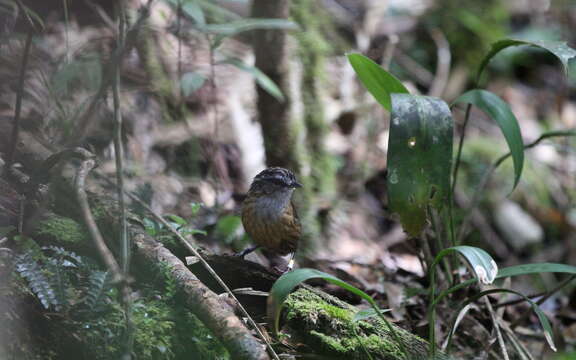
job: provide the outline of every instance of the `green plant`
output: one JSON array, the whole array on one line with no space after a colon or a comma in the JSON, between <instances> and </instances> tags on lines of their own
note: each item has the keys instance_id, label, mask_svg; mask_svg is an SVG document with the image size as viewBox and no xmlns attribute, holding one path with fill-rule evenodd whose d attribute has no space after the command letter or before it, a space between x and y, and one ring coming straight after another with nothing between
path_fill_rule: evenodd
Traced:
<instances>
[{"instance_id":1,"label":"green plant","mask_svg":"<svg viewBox=\"0 0 576 360\"><path fill-rule=\"evenodd\" d=\"M107 273L96 269L83 258L60 247L50 246L42 248L41 254L30 251L18 256L15 263L15 267L18 274L28 281L29 286L45 309L53 309L60 312L89 311L97 311L103 305L106 292L109 288L107 280Z\"/></svg>"},{"instance_id":2,"label":"green plant","mask_svg":"<svg viewBox=\"0 0 576 360\"><path fill-rule=\"evenodd\" d=\"M195 30L206 36L210 43L211 51L211 65L231 65L252 75L257 83L271 95L280 101L284 101L284 96L276 84L265 74L255 67L247 64L233 55L217 51L224 40L229 37L245 32L258 29L283 29L288 30L298 28L293 22L282 19L242 18L211 1L203 0L164 0L178 10L185 18L191 22ZM180 86L183 94L187 96L202 87L207 79L205 75L198 72L189 72L181 75ZM219 60L213 61L216 56Z\"/></svg>"},{"instance_id":3,"label":"green plant","mask_svg":"<svg viewBox=\"0 0 576 360\"><path fill-rule=\"evenodd\" d=\"M465 117L464 128L459 144L451 180L450 173L452 166L452 118L447 106L442 100L410 95L398 80L369 59L357 54L349 54L348 59L364 85L385 109L391 112L391 126L388 152L390 204L392 211L399 213L405 231L415 237L421 237L432 208L440 209L449 207L449 223L445 225L454 245L454 224L452 212L452 204L465 132L472 104L479 107L498 123L511 152L500 158L487 172L487 176L508 157L512 156L514 164L514 190L522 174L525 148L534 147L541 139L532 144L524 145L517 120L507 104L496 95L485 90L474 89L460 96L454 103L468 103ZM497 278L529 273L528 269L541 268L540 264L524 265L526 272L516 272L504 269L499 272L493 259L483 250L467 246L454 246L443 250L440 243L437 255L429 262L430 290L429 316L430 336L430 356L435 357L436 345L434 330L435 308L439 301L452 292L475 282L490 284ZM464 282L446 290L436 297L435 292L435 281L436 265L449 253L458 253L463 255L476 277L473 281ZM496 42L481 62L476 77L476 86L480 81L483 71L492 58L505 47L524 45L535 46L549 51L561 61L566 72L569 58L576 57L576 51L561 42L530 42L507 39ZM550 345L554 349L549 322L536 304L529 301L539 318ZM496 289L480 293L461 306L461 310L470 302L490 292L513 292L508 289ZM476 205L486 181L482 181L478 188L472 206ZM558 264L553 264L555 272L572 271L576 269L567 269ZM573 131L558 131L553 135L572 136L576 135Z\"/></svg>"}]
</instances>

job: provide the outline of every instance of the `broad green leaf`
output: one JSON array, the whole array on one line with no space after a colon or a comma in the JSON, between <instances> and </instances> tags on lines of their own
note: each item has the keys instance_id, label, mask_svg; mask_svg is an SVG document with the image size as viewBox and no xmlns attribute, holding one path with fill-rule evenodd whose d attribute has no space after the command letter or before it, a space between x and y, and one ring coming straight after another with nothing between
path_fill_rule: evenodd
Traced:
<instances>
[{"instance_id":1,"label":"broad green leaf","mask_svg":"<svg viewBox=\"0 0 576 360\"><path fill-rule=\"evenodd\" d=\"M427 207L431 206L438 209L448 202L450 189L450 175L453 139L453 123L450 111L446 103L436 98L403 94L391 94L392 105L388 151L388 191L391 210L399 214L403 228L409 235L418 236L426 224Z\"/></svg>"},{"instance_id":2,"label":"broad green leaf","mask_svg":"<svg viewBox=\"0 0 576 360\"><path fill-rule=\"evenodd\" d=\"M500 128L505 138L513 158L515 177L513 189L517 186L522 172L524 160L524 146L520 129L517 120L507 104L496 95L488 91L479 89L475 89L465 93L454 101L456 103L463 103L475 105L494 119Z\"/></svg>"},{"instance_id":3,"label":"broad green leaf","mask_svg":"<svg viewBox=\"0 0 576 360\"><path fill-rule=\"evenodd\" d=\"M363 84L366 88L374 97L386 110L391 111L392 107L390 97L392 93L410 93L399 80L380 66L370 59L360 54L348 54L347 57L350 63Z\"/></svg>"},{"instance_id":4,"label":"broad green leaf","mask_svg":"<svg viewBox=\"0 0 576 360\"><path fill-rule=\"evenodd\" d=\"M275 282L270 292L267 303L267 313L269 321L273 321L273 333L276 335L279 329L279 321L282 308L284 302L293 289L301 283L311 279L323 279L361 297L369 303L381 320L383 320L393 337L404 354L408 354L403 342L402 343L396 331L384 316L373 299L369 295L353 286L329 274L313 269L308 269L304 268L295 270L284 274Z\"/></svg>"},{"instance_id":5,"label":"broad green leaf","mask_svg":"<svg viewBox=\"0 0 576 360\"><path fill-rule=\"evenodd\" d=\"M495 280L498 273L498 268L496 263L488 253L482 249L476 247L466 246L456 246L454 247L448 248L441 251L437 254L431 267L431 271L434 271L434 267L446 256L455 253L462 255L470 266L478 281L484 284L490 284Z\"/></svg>"},{"instance_id":6,"label":"broad green leaf","mask_svg":"<svg viewBox=\"0 0 576 360\"><path fill-rule=\"evenodd\" d=\"M537 47L549 51L559 59L563 65L564 71L567 75L568 71L568 62L571 58L576 57L576 51L568 46L567 46L566 42L554 41L528 41L509 39L505 39L493 43L491 49L483 59L479 67L476 78L476 83L478 83L485 67L496 54L507 47L524 45Z\"/></svg>"},{"instance_id":7,"label":"broad green leaf","mask_svg":"<svg viewBox=\"0 0 576 360\"><path fill-rule=\"evenodd\" d=\"M201 74L193 72L188 72L183 75L181 81L181 86L184 96L188 96L194 92L202 87L206 80L205 76Z\"/></svg>"},{"instance_id":8,"label":"broad green leaf","mask_svg":"<svg viewBox=\"0 0 576 360\"><path fill-rule=\"evenodd\" d=\"M274 97L279 101L284 101L284 96L282 92L274 82L265 74L256 67L247 65L241 60L237 58L233 57L228 57L217 64L229 64L234 66L243 71L250 73L255 79L258 84L267 92Z\"/></svg>"},{"instance_id":9,"label":"broad green leaf","mask_svg":"<svg viewBox=\"0 0 576 360\"><path fill-rule=\"evenodd\" d=\"M235 35L242 32L259 29L294 30L299 28L294 22L283 19L246 18L241 20L232 21L220 24L209 24L199 27L200 30L211 33L229 36Z\"/></svg>"},{"instance_id":10,"label":"broad green leaf","mask_svg":"<svg viewBox=\"0 0 576 360\"><path fill-rule=\"evenodd\" d=\"M511 293L519 296L525 299L531 306L533 310L536 314L544 331L545 337L550 347L553 351L557 350L553 341L553 335L552 328L546 316L539 306L523 294L519 292L513 290L507 289L500 288L496 289L492 289L481 292L472 297L469 298L460 305L456 313L459 314L466 309L468 305L477 300L483 296L488 295L494 293ZM456 325L452 325L448 339L448 344L452 343L451 342L452 336L456 329ZM457 319L459 315L455 318Z\"/></svg>"}]
</instances>

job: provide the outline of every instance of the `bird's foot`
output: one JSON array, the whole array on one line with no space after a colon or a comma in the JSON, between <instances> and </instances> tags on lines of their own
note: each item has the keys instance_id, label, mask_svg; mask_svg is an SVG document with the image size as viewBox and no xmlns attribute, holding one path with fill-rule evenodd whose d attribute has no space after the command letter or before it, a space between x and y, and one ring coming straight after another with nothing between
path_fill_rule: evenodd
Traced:
<instances>
[{"instance_id":1,"label":"bird's foot","mask_svg":"<svg viewBox=\"0 0 576 360\"><path fill-rule=\"evenodd\" d=\"M260 247L257 244L256 246L250 247L249 247L238 253L235 253L234 256L238 257L243 258L250 253L254 251Z\"/></svg>"}]
</instances>

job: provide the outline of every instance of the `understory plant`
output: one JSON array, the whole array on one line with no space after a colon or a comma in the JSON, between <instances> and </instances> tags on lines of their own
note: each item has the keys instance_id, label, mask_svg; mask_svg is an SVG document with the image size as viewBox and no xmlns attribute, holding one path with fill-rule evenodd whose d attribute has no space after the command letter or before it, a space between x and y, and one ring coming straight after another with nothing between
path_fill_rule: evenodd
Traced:
<instances>
[{"instance_id":1,"label":"understory plant","mask_svg":"<svg viewBox=\"0 0 576 360\"><path fill-rule=\"evenodd\" d=\"M493 44L491 49L481 61L476 74L474 87L459 97L450 105L438 98L410 94L408 90L398 79L368 58L359 54L347 54L348 59L363 84L385 110L390 112L390 127L388 147L388 168L387 187L391 211L398 214L404 230L410 237L419 239L423 249L436 249L435 253L424 251L429 280L428 320L429 332L429 358L437 358L438 352L435 325L438 304L457 291L477 284L480 291L461 302L451 314L445 314L450 320L451 327L445 343L449 347L458 324L472 303L492 293L508 293L518 296L528 303L537 315L550 348L556 350L551 326L546 316L539 306L523 294L503 286L494 285L496 280L523 275L539 274L549 272L555 273L576 274L576 267L562 264L543 263L525 264L503 268L499 268L493 258L483 249L460 244L456 237L457 230L454 218L453 202L461 155L472 106L479 108L498 124L510 151L498 159L486 172L476 191L470 209L466 209L467 215L477 205L483 193L488 179L497 167L508 158L512 158L514 171L512 192L516 187L521 177L524 164L524 151L535 146L544 139L554 137L576 136L576 130L558 130L545 133L533 143L524 145L519 124L508 104L497 95L479 87L483 73L490 60L503 49L513 46L527 46L540 48L557 57L567 73L569 59L576 57L576 51L562 42L538 41L532 42L509 39L504 39ZM366 294L333 276L310 269L300 269L279 278L270 294L269 309L275 332L280 328L278 323L282 304L294 287L307 279L319 277L363 297L373 308L372 316L384 317L373 300ZM452 111L457 104L467 105L462 132L457 143L456 155L453 162L453 147L454 141ZM450 255L459 255L470 269L474 278L460 282L453 278L452 263L445 258ZM507 352L500 331L500 322L492 318L502 352ZM444 271L443 279L449 280L437 285L437 271ZM428 233L435 233L436 244L429 244ZM487 307L492 314L490 303L486 300ZM520 344L520 352L528 353Z\"/></svg>"}]
</instances>

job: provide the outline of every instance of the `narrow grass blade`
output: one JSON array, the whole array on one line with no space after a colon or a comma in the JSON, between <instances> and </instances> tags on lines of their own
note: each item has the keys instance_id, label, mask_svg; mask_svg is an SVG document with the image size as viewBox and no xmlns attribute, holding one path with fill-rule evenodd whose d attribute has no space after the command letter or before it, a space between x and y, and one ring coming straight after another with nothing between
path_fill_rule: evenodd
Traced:
<instances>
[{"instance_id":1,"label":"narrow grass blade","mask_svg":"<svg viewBox=\"0 0 576 360\"><path fill-rule=\"evenodd\" d=\"M524 146L520 129L516 118L506 103L496 95L488 91L479 89L475 89L465 93L455 100L455 103L463 103L475 105L494 119L500 128L505 138L513 158L515 176L513 190L517 185L523 170L524 156Z\"/></svg>"}]
</instances>

